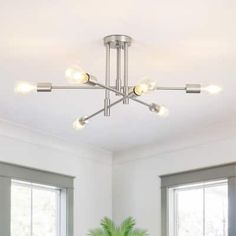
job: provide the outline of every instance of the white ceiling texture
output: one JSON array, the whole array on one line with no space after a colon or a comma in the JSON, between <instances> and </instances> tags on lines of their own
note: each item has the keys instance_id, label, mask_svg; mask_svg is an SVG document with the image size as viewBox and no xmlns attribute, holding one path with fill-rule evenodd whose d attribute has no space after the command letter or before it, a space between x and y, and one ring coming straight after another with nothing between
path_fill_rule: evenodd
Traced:
<instances>
[{"instance_id":1,"label":"white ceiling texture","mask_svg":"<svg viewBox=\"0 0 236 236\"><path fill-rule=\"evenodd\" d=\"M1 31L0 44L0 118L37 130L60 137L74 143L86 143L113 151L119 151L153 143L158 146L189 134L205 135L220 126L225 127L232 132L236 132L236 92L236 32L235 28L236 20L236 0L122 0L118 1L108 0L42 0L38 1L20 0L1 1L0 14L0 27ZM70 65L78 64L90 73L96 75L100 82L104 82L105 68L105 49L102 41L103 37L111 34L127 34L134 38L134 42L129 51L129 78L131 84L135 84L145 76L157 80L159 86L181 86L187 83L216 84L222 86L223 91L220 95L211 96L206 94L196 95L186 94L180 91L171 92L165 91L154 92L143 97L145 101L161 104L169 108L171 114L166 118L160 118L139 104L132 102L128 105L119 104L111 110L111 117L98 116L91 120L85 129L77 132L72 127L72 122L77 117L91 114L103 106L104 91L55 91L51 93L32 94L25 96L21 96L14 93L14 86L18 81L43 82L50 81L55 84L65 84L64 71ZM112 95L112 99L118 98Z\"/></svg>"}]
</instances>

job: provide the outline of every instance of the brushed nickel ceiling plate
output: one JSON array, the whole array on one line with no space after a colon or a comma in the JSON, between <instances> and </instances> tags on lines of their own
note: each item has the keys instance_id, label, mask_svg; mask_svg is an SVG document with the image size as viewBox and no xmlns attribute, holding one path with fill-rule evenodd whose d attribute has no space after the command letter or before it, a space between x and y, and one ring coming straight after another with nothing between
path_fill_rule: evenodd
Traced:
<instances>
[{"instance_id":1,"label":"brushed nickel ceiling plate","mask_svg":"<svg viewBox=\"0 0 236 236\"><path fill-rule=\"evenodd\" d=\"M110 44L110 47L113 48L124 48L124 44L127 43L128 46L131 46L132 40L133 39L129 36L125 35L111 35L104 37L104 43L105 45Z\"/></svg>"}]
</instances>

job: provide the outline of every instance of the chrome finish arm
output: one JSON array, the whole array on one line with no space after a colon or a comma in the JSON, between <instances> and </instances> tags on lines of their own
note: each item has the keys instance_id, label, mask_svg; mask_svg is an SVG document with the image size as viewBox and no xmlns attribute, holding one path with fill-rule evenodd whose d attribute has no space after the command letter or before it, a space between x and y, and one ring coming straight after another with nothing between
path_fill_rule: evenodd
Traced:
<instances>
[{"instance_id":1,"label":"chrome finish arm","mask_svg":"<svg viewBox=\"0 0 236 236\"><path fill-rule=\"evenodd\" d=\"M156 90L172 90L170 91L175 90L186 90L186 87L165 87L161 86L163 87L157 87Z\"/></svg>"},{"instance_id":2,"label":"chrome finish arm","mask_svg":"<svg viewBox=\"0 0 236 236\"><path fill-rule=\"evenodd\" d=\"M95 82L94 86L80 85L53 85L50 83L38 83L37 86L37 91L40 92L51 92L51 90L56 89L60 90L67 89L92 89L90 90L97 89L108 89L100 86L95 86L98 85L99 84ZM201 89L201 88L200 84L187 84L183 87L168 87L164 86L156 87L155 91L156 90L173 91L181 90L186 92L189 93L194 90L197 94L197 92L199 93ZM112 89L116 89L117 92L117 86L111 86L108 88ZM128 88L129 90L133 88L135 86L128 86ZM124 86L121 86L121 89L124 89ZM123 93L119 95L124 95ZM122 93L119 91L118 91L118 92Z\"/></svg>"},{"instance_id":3,"label":"chrome finish arm","mask_svg":"<svg viewBox=\"0 0 236 236\"><path fill-rule=\"evenodd\" d=\"M116 89L118 87L114 86L109 86L103 85L97 82L92 82L91 80L90 84L94 86L72 86L68 85L55 86L50 83L38 83L37 86L37 92L50 92L55 89L99 89L105 89L113 92L120 95L125 96L125 94L121 92ZM186 86L184 87L158 87L154 90L174 91L184 91L187 93L201 93L201 85L199 84L186 84ZM134 86L129 86L128 89L132 89L133 87Z\"/></svg>"},{"instance_id":4,"label":"chrome finish arm","mask_svg":"<svg viewBox=\"0 0 236 236\"><path fill-rule=\"evenodd\" d=\"M105 88L97 86L93 86L79 85L81 86L73 85L51 85L51 88L54 89L62 90L65 89L81 89L81 90L85 89L89 89L94 90L92 89L98 90L105 89ZM184 90L185 92L186 88L187 87L165 87L161 86L163 87L157 87L156 90L164 90L168 91L179 90ZM115 86L110 86L110 88L114 89L118 88ZM131 89L135 86L128 86L129 89ZM123 87L125 86L121 86L121 89L125 88ZM39 87L39 91L37 92L41 92ZM41 85L41 83L37 84L40 85Z\"/></svg>"},{"instance_id":5,"label":"chrome finish arm","mask_svg":"<svg viewBox=\"0 0 236 236\"><path fill-rule=\"evenodd\" d=\"M132 94L134 93L132 92L127 95L129 96L125 96L118 100L110 104L109 107L110 108L121 102L125 99L127 98L131 98L136 95ZM86 121L99 114L103 112L104 112L105 108L101 109L94 113L84 118L84 121Z\"/></svg>"},{"instance_id":6,"label":"chrome finish arm","mask_svg":"<svg viewBox=\"0 0 236 236\"><path fill-rule=\"evenodd\" d=\"M117 71L115 72L117 72L116 79L116 90L121 91L121 49L119 46L117 49L117 69L116 67ZM120 94L115 94L118 95Z\"/></svg>"},{"instance_id":7,"label":"chrome finish arm","mask_svg":"<svg viewBox=\"0 0 236 236\"><path fill-rule=\"evenodd\" d=\"M106 44L106 75L105 82L106 88L105 93L104 106L104 116L110 116L110 106L109 108L110 102L110 92L107 88L110 87L110 44L108 44L110 43Z\"/></svg>"},{"instance_id":8,"label":"chrome finish arm","mask_svg":"<svg viewBox=\"0 0 236 236\"><path fill-rule=\"evenodd\" d=\"M106 87L105 85L98 83L96 83L96 85L101 87L105 89L107 89L117 94L119 94L125 98L126 99L121 100L123 101L128 98L129 98L139 103L149 107L151 105L149 104L144 102L139 100L140 99L138 99L134 97L127 97L129 96L122 93L123 92L117 91L117 90L110 87Z\"/></svg>"},{"instance_id":9,"label":"chrome finish arm","mask_svg":"<svg viewBox=\"0 0 236 236\"><path fill-rule=\"evenodd\" d=\"M124 85L123 92L125 96L127 95L129 91L128 86L128 44L126 43L124 43ZM127 97L123 102L123 104L129 104L129 100Z\"/></svg>"},{"instance_id":10,"label":"chrome finish arm","mask_svg":"<svg viewBox=\"0 0 236 236\"><path fill-rule=\"evenodd\" d=\"M185 87L157 87L156 90L171 90L169 91L178 90L183 90L187 93L200 93L201 91L201 85L199 84L186 84Z\"/></svg>"},{"instance_id":11,"label":"chrome finish arm","mask_svg":"<svg viewBox=\"0 0 236 236\"><path fill-rule=\"evenodd\" d=\"M106 89L122 96L124 97L120 100L122 101L126 98L129 98L139 103L149 107L151 105L149 104L144 102L138 99L133 96L133 97L126 96L121 92L115 89L117 87L108 87L105 85L98 83L96 83L97 87L95 86L91 87L85 86L53 86L49 83L41 83L37 85L37 92L50 92L54 89L85 89L89 88L96 89ZM104 110L105 112L105 108L104 106ZM133 92L132 93L133 95Z\"/></svg>"},{"instance_id":12,"label":"chrome finish arm","mask_svg":"<svg viewBox=\"0 0 236 236\"><path fill-rule=\"evenodd\" d=\"M62 90L71 89L71 90L75 89L79 89L83 90L85 89L89 89L94 90L92 89L98 90L105 89L97 86L82 86L84 85L80 86L78 86L74 85L76 86L64 85L52 85L52 89L55 90L53 89L58 90ZM115 88L115 86L111 86L114 88ZM38 92L40 92L39 90Z\"/></svg>"}]
</instances>

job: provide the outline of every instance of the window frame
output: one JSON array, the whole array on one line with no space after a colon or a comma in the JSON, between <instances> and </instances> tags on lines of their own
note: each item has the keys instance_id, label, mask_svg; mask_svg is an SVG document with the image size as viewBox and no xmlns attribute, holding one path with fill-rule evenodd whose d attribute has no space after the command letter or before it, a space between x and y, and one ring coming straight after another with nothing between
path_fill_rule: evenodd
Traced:
<instances>
[{"instance_id":1,"label":"window frame","mask_svg":"<svg viewBox=\"0 0 236 236\"><path fill-rule=\"evenodd\" d=\"M28 183L43 185L56 187L56 188L60 189L61 193L60 209L61 209L60 215L61 221L65 223L60 225L60 230L61 236L73 236L73 207L74 177L46 171L41 170L32 168L25 167L18 165L0 162L0 210L0 235L11 236L11 186L12 180L30 182Z\"/></svg>"},{"instance_id":2,"label":"window frame","mask_svg":"<svg viewBox=\"0 0 236 236\"><path fill-rule=\"evenodd\" d=\"M205 199L205 194L206 190L211 188L214 187L225 185L227 185L227 189L228 187L228 183L227 179L222 179L224 180L210 181L205 182L183 185L179 186L170 188L168 188L168 215L172 217L169 217L168 228L168 233L172 236L178 236L178 229L177 231L178 225L178 197L178 193L187 191L196 190L202 190L203 198L203 206L202 204L203 210L203 235L205 235Z\"/></svg>"},{"instance_id":3,"label":"window frame","mask_svg":"<svg viewBox=\"0 0 236 236\"><path fill-rule=\"evenodd\" d=\"M210 167L208 168L199 169L166 175L160 176L161 180L161 236L170 236L169 233L169 189L183 185L193 184L197 183L215 181L220 180L227 179L228 183L228 236L236 236L236 163L230 163L223 165Z\"/></svg>"}]
</instances>

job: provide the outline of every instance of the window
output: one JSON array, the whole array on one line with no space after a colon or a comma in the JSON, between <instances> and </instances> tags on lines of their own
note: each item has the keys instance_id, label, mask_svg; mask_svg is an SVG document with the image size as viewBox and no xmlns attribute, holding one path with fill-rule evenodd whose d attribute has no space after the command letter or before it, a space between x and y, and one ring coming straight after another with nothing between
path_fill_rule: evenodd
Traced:
<instances>
[{"instance_id":1,"label":"window","mask_svg":"<svg viewBox=\"0 0 236 236\"><path fill-rule=\"evenodd\" d=\"M169 219L169 236L224 236L228 235L227 220L228 222L228 198L227 179L226 181L222 181L204 182L199 184L189 185L185 185L172 188L169 189L169 218L172 218L172 220Z\"/></svg>"},{"instance_id":2,"label":"window","mask_svg":"<svg viewBox=\"0 0 236 236\"><path fill-rule=\"evenodd\" d=\"M61 193L60 189L53 187L42 185L35 184L27 182L22 182L13 180L11 186L11 236L42 236L40 235L49 236L60 236L60 230L59 226L60 218L60 197Z\"/></svg>"},{"instance_id":3,"label":"window","mask_svg":"<svg viewBox=\"0 0 236 236\"><path fill-rule=\"evenodd\" d=\"M0 162L0 236L73 236L73 181L74 177L48 172Z\"/></svg>"},{"instance_id":4,"label":"window","mask_svg":"<svg viewBox=\"0 0 236 236\"><path fill-rule=\"evenodd\" d=\"M236 236L236 162L224 165L172 174L160 176L161 180L161 232L162 232L161 236Z\"/></svg>"}]
</instances>

